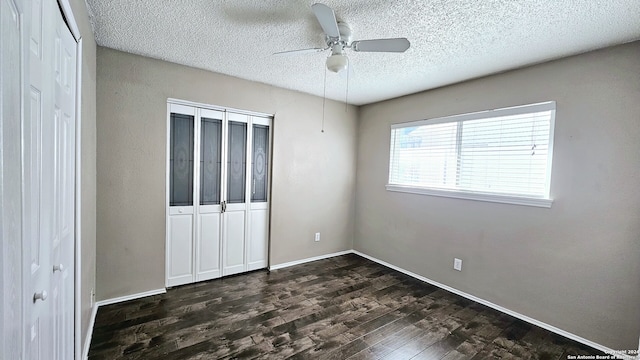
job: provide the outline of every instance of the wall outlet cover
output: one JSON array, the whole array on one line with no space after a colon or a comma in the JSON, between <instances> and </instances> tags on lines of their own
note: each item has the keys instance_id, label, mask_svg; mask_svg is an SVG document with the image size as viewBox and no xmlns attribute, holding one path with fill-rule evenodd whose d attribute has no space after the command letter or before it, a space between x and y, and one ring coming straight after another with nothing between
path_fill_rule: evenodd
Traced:
<instances>
[{"instance_id":1,"label":"wall outlet cover","mask_svg":"<svg viewBox=\"0 0 640 360\"><path fill-rule=\"evenodd\" d=\"M462 269L462 260L457 258L454 258L454 269L458 271L461 271Z\"/></svg>"}]
</instances>

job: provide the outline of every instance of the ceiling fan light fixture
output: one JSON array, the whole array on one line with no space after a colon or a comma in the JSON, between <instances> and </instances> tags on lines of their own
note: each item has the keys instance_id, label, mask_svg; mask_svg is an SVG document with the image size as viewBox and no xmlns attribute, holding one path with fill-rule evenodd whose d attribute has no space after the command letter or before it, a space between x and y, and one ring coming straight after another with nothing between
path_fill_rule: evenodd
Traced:
<instances>
[{"instance_id":1,"label":"ceiling fan light fixture","mask_svg":"<svg viewBox=\"0 0 640 360\"><path fill-rule=\"evenodd\" d=\"M348 58L346 55L342 54L333 54L327 58L326 65L328 70L337 73L341 71L346 69L348 65Z\"/></svg>"}]
</instances>

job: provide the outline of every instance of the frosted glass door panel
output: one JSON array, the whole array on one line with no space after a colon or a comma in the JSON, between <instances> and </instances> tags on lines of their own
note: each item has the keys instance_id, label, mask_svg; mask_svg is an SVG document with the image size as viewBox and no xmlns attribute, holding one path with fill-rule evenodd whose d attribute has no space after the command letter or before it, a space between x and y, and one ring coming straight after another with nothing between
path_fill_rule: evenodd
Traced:
<instances>
[{"instance_id":1,"label":"frosted glass door panel","mask_svg":"<svg viewBox=\"0 0 640 360\"><path fill-rule=\"evenodd\" d=\"M220 204L221 186L221 172L222 164L221 153L222 131L222 120L218 119L201 118L201 138L200 161L200 205L211 205Z\"/></svg>"},{"instance_id":2,"label":"frosted glass door panel","mask_svg":"<svg viewBox=\"0 0 640 360\"><path fill-rule=\"evenodd\" d=\"M228 148L227 179L227 203L245 203L246 175L246 163L247 131L247 124L241 122L229 121L228 126Z\"/></svg>"},{"instance_id":3,"label":"frosted glass door panel","mask_svg":"<svg viewBox=\"0 0 640 360\"><path fill-rule=\"evenodd\" d=\"M269 127L261 125L253 125L253 145L252 162L251 166L252 172L252 191L251 202L267 202L268 176L268 163Z\"/></svg>"},{"instance_id":4,"label":"frosted glass door panel","mask_svg":"<svg viewBox=\"0 0 640 360\"><path fill-rule=\"evenodd\" d=\"M193 206L193 182L194 160L194 116L174 113L171 113L170 124L170 191L170 206Z\"/></svg>"}]
</instances>

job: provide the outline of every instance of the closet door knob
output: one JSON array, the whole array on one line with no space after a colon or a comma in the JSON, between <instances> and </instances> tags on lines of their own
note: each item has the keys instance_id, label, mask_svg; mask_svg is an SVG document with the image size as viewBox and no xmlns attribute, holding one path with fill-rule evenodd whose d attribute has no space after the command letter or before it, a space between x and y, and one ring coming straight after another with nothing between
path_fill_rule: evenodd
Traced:
<instances>
[{"instance_id":1,"label":"closet door knob","mask_svg":"<svg viewBox=\"0 0 640 360\"><path fill-rule=\"evenodd\" d=\"M43 291L35 293L34 293L33 297L33 301L36 302L37 300L41 300L42 301L46 300L48 295L46 291L44 289Z\"/></svg>"},{"instance_id":2,"label":"closet door knob","mask_svg":"<svg viewBox=\"0 0 640 360\"><path fill-rule=\"evenodd\" d=\"M58 264L60 265L54 265L53 267L53 271L54 273L58 271L62 272L63 270L64 272L64 268L63 264Z\"/></svg>"}]
</instances>

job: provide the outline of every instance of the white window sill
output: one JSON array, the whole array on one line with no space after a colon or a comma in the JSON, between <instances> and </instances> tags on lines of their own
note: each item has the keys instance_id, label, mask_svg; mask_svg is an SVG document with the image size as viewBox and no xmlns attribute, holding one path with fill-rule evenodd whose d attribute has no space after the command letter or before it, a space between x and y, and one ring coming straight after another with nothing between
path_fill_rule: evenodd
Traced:
<instances>
[{"instance_id":1,"label":"white window sill","mask_svg":"<svg viewBox=\"0 0 640 360\"><path fill-rule=\"evenodd\" d=\"M427 195L471 200L520 205L537 207L550 208L554 200L551 199L540 198L522 197L482 193L466 192L451 190L445 190L435 189L416 187L396 185L391 185L387 184L385 188L389 191Z\"/></svg>"}]
</instances>

